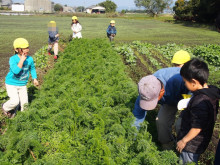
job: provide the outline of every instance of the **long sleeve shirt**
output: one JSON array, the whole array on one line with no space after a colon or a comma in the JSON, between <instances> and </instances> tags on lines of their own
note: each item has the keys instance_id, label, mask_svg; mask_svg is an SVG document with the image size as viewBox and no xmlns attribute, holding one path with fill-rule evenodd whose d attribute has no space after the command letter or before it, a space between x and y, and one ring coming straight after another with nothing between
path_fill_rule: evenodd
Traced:
<instances>
[{"instance_id":1,"label":"long sleeve shirt","mask_svg":"<svg viewBox=\"0 0 220 165\"><path fill-rule=\"evenodd\" d=\"M116 27L114 26L109 25L106 31L108 34L116 34L117 32Z\"/></svg>"},{"instance_id":2,"label":"long sleeve shirt","mask_svg":"<svg viewBox=\"0 0 220 165\"><path fill-rule=\"evenodd\" d=\"M78 24L72 24L71 29L73 32L73 38L77 38L75 37L79 38L82 38L81 29L82 31L82 25L81 27L80 23L76 23Z\"/></svg>"},{"instance_id":3,"label":"long sleeve shirt","mask_svg":"<svg viewBox=\"0 0 220 165\"><path fill-rule=\"evenodd\" d=\"M162 81L163 85L164 85L165 91L163 98L159 101L159 104L166 104L174 106L177 106L178 102L182 99L182 94L186 94L189 92L187 88L185 87L184 82L180 74L180 67L171 67L167 68L164 68L159 70L153 74L156 77L160 80Z\"/></svg>"},{"instance_id":4,"label":"long sleeve shirt","mask_svg":"<svg viewBox=\"0 0 220 165\"><path fill-rule=\"evenodd\" d=\"M48 30L49 37L48 40L49 43L53 43L59 40L59 37L55 37L58 33L58 28L55 29L57 30L51 30L53 29Z\"/></svg>"},{"instance_id":5,"label":"long sleeve shirt","mask_svg":"<svg viewBox=\"0 0 220 165\"><path fill-rule=\"evenodd\" d=\"M18 64L20 60L19 56L16 53L15 55L11 57L9 61L10 69L10 70L6 77L5 82L6 84L10 85L21 86L25 86L27 84L29 77L29 72L31 72L32 78L32 79L36 79L37 77L37 75L33 58L31 56L27 56L27 57L23 64L22 68L20 68L19 69Z\"/></svg>"}]
</instances>

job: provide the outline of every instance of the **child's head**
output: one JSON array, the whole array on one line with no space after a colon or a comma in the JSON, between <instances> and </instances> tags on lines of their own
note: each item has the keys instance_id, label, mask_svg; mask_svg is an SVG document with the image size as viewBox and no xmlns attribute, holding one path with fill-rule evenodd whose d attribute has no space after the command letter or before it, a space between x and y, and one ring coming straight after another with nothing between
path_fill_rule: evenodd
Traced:
<instances>
[{"instance_id":1,"label":"child's head","mask_svg":"<svg viewBox=\"0 0 220 165\"><path fill-rule=\"evenodd\" d=\"M209 72L208 65L204 62L196 58L193 59L184 64L180 71L181 76L182 76L186 86L190 91L195 91L204 87L206 84L208 80Z\"/></svg>"},{"instance_id":2,"label":"child's head","mask_svg":"<svg viewBox=\"0 0 220 165\"><path fill-rule=\"evenodd\" d=\"M190 60L190 56L188 52L183 50L179 50L181 51L177 51L174 55L171 61L171 63L172 63L177 67L182 67L184 63L188 62Z\"/></svg>"},{"instance_id":3,"label":"child's head","mask_svg":"<svg viewBox=\"0 0 220 165\"><path fill-rule=\"evenodd\" d=\"M163 96L163 95L165 92L164 87L162 82L154 76L153 75L149 75L142 78L138 84L138 88L140 97L140 107L143 109L147 110L151 110L155 108L158 102Z\"/></svg>"},{"instance_id":4,"label":"child's head","mask_svg":"<svg viewBox=\"0 0 220 165\"><path fill-rule=\"evenodd\" d=\"M54 21L50 21L48 24L48 31L57 31L56 22Z\"/></svg>"},{"instance_id":5,"label":"child's head","mask_svg":"<svg viewBox=\"0 0 220 165\"><path fill-rule=\"evenodd\" d=\"M111 26L115 26L115 20L111 20L110 23Z\"/></svg>"},{"instance_id":6,"label":"child's head","mask_svg":"<svg viewBox=\"0 0 220 165\"><path fill-rule=\"evenodd\" d=\"M77 24L78 22L78 18L75 16L72 17L72 22L73 24Z\"/></svg>"},{"instance_id":7,"label":"child's head","mask_svg":"<svg viewBox=\"0 0 220 165\"><path fill-rule=\"evenodd\" d=\"M13 44L14 48L16 54L23 55L21 54L28 55L29 49L29 44L27 40L23 38L18 38L16 39L15 39Z\"/></svg>"}]
</instances>

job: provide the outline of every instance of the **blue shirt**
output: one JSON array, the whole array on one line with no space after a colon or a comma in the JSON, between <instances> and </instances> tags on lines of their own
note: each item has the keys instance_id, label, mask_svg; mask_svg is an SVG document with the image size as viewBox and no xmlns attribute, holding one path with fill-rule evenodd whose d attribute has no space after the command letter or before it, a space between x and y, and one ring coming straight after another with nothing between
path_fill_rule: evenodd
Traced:
<instances>
[{"instance_id":1,"label":"blue shirt","mask_svg":"<svg viewBox=\"0 0 220 165\"><path fill-rule=\"evenodd\" d=\"M6 84L10 85L21 86L25 86L27 84L29 77L29 71L31 72L32 78L32 79L36 79L37 77L36 71L33 59L31 56L27 56L27 57L23 64L22 68L20 68L19 69L18 64L20 60L20 58L16 53L15 55L11 57L9 61L10 69L10 70L6 77L5 82Z\"/></svg>"},{"instance_id":2,"label":"blue shirt","mask_svg":"<svg viewBox=\"0 0 220 165\"><path fill-rule=\"evenodd\" d=\"M168 68L164 68L159 70L153 74L156 77L160 80L161 80L165 88L165 92L163 97L159 102L159 104L166 104L174 106L177 106L178 102L182 99L182 94L186 94L189 92L187 88L186 89L185 84L180 74L180 67L170 67Z\"/></svg>"},{"instance_id":3,"label":"blue shirt","mask_svg":"<svg viewBox=\"0 0 220 165\"><path fill-rule=\"evenodd\" d=\"M177 106L178 102L178 101L182 99L182 94L186 94L189 92L187 88L185 87L184 82L180 74L180 67L171 67L167 68L164 68L159 70L153 74L156 77L160 80L161 80L165 88L165 92L163 98L157 103L162 104L166 104L174 106ZM147 113L147 111L141 108L139 104L140 100L140 96L138 96L136 100L134 110L133 108L133 113L136 118L135 124L134 124L136 127L140 126L138 125L143 122Z\"/></svg>"},{"instance_id":4,"label":"blue shirt","mask_svg":"<svg viewBox=\"0 0 220 165\"><path fill-rule=\"evenodd\" d=\"M117 32L116 28L114 27L116 26L113 26L109 25L106 31L108 34L116 34Z\"/></svg>"},{"instance_id":5,"label":"blue shirt","mask_svg":"<svg viewBox=\"0 0 220 165\"><path fill-rule=\"evenodd\" d=\"M50 30L48 32L49 36L48 41L50 43L54 43L54 42L59 40L59 37L55 37L58 33L58 28L56 28L56 31Z\"/></svg>"}]
</instances>

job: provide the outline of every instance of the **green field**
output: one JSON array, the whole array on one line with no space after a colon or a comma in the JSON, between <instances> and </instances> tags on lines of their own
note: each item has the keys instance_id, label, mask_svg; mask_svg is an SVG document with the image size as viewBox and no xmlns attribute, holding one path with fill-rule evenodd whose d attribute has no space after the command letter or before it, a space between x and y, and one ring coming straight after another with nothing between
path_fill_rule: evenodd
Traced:
<instances>
[{"instance_id":1,"label":"green field","mask_svg":"<svg viewBox=\"0 0 220 165\"><path fill-rule=\"evenodd\" d=\"M220 43L220 37L217 37L218 33L207 28L202 28L185 26L181 24L176 24L164 22L165 18L150 19L146 17L145 20L143 16L136 17L130 16L132 17L118 18L114 18L116 21L116 25L118 33L115 42L128 42L136 40L140 40L156 44L177 43L181 43L187 45L195 45L207 43ZM31 55L44 45L47 44L47 40L48 36L47 31L47 23L52 20L56 21L62 38L68 38L72 33L70 27L71 21L71 17L63 16L49 16L0 16L0 55L1 59L0 64L0 69L4 71L0 77L1 81L6 74L8 67L8 61L9 57L13 54L13 49L12 45L15 38L20 37L26 38L30 43L30 49ZM79 17L79 20L83 27L82 34L84 38L106 38L106 33L105 31L109 23L112 18L98 17L99 18L87 17Z\"/></svg>"},{"instance_id":2,"label":"green field","mask_svg":"<svg viewBox=\"0 0 220 165\"><path fill-rule=\"evenodd\" d=\"M118 33L115 41L124 41L143 40L148 42L157 44L172 43L180 43L188 45L192 45L208 43L220 43L220 37L216 37L218 33L205 28L190 27L184 26L180 24L173 24L152 19L144 20L127 19L119 18L115 18ZM72 32L70 29L71 18L69 17L38 16L0 16L0 30L1 28L0 35L1 35L0 42L0 55L5 54L11 54L13 40L18 37L22 37L27 38L30 43L30 47L34 51L38 48L47 43L47 23L51 20L55 20L59 29L59 32L65 36L69 36ZM83 17L78 19L83 27L82 33L84 38L106 38L106 33L105 31L109 23L112 18L99 18Z\"/></svg>"},{"instance_id":3,"label":"green field","mask_svg":"<svg viewBox=\"0 0 220 165\"><path fill-rule=\"evenodd\" d=\"M136 84L145 74L150 74L161 68L171 66L170 62L173 55L177 50L182 49L189 51L192 56L203 58L209 65L211 74L209 83L220 86L219 68L220 58L219 59L220 45L202 45L206 44L220 44L219 34L208 27L199 27L164 22L165 18L154 18L133 17L115 18L118 33L113 46L108 42L105 31L111 18L97 17L78 17L83 27L82 36L89 39L75 40L69 43L61 43L67 45L58 62L51 66L47 75L43 75L44 82L38 92L33 88L29 86L29 94L33 95L29 108L26 112L20 113L13 119L7 119L1 115L0 120L0 143L0 162L16 164L64 164L133 164L177 164L177 156L172 152L161 152L156 140L155 116L156 111L148 115L147 121L151 124L144 122L142 130L138 133L130 126L133 120L131 112L137 95ZM61 40L65 39L67 41L72 32L70 28L71 17L63 16L0 16L0 67L1 71L0 80L4 78L8 70L8 59L13 53L13 40L18 37L25 37L30 43L30 48L32 56L38 50L34 56L37 69L39 74L41 66L47 66L49 60L53 56L48 56L46 48L42 48L47 42L47 23L52 20L56 20L61 36ZM216 142L212 140L210 147L200 160L202 165L212 163ZM0 103L7 100L5 91L0 87ZM218 139L219 135L216 125L214 138Z\"/></svg>"}]
</instances>

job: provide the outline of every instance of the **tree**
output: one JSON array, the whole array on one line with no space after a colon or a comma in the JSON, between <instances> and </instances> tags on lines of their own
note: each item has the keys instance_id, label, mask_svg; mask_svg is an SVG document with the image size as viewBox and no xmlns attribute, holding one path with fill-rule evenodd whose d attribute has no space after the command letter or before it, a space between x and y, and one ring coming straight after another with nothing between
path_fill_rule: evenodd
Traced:
<instances>
[{"instance_id":1,"label":"tree","mask_svg":"<svg viewBox=\"0 0 220 165\"><path fill-rule=\"evenodd\" d=\"M218 0L177 0L173 9L175 13L175 19L191 21L204 22L214 22L215 18L220 14L219 8L220 4L220 1Z\"/></svg>"},{"instance_id":2,"label":"tree","mask_svg":"<svg viewBox=\"0 0 220 165\"><path fill-rule=\"evenodd\" d=\"M84 6L80 6L76 8L76 12L82 12L86 9L85 8Z\"/></svg>"},{"instance_id":3,"label":"tree","mask_svg":"<svg viewBox=\"0 0 220 165\"><path fill-rule=\"evenodd\" d=\"M105 7L107 13L111 12L115 12L117 7L117 5L115 3L110 0L107 0L98 4L100 6Z\"/></svg>"},{"instance_id":4,"label":"tree","mask_svg":"<svg viewBox=\"0 0 220 165\"><path fill-rule=\"evenodd\" d=\"M54 9L56 11L63 11L63 6L59 4L55 4Z\"/></svg>"},{"instance_id":5,"label":"tree","mask_svg":"<svg viewBox=\"0 0 220 165\"><path fill-rule=\"evenodd\" d=\"M153 15L154 16L163 12L164 10L164 9L168 8L171 4L172 0L135 0L135 5L138 7L144 7L148 13Z\"/></svg>"}]
</instances>

